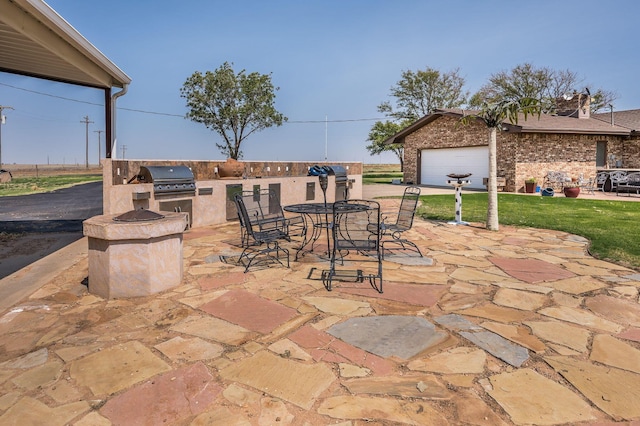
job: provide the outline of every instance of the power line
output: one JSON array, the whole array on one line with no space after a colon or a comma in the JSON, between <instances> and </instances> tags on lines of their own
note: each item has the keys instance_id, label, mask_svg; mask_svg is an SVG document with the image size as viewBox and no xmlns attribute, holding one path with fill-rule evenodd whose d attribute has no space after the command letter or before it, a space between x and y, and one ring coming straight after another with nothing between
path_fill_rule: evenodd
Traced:
<instances>
[{"instance_id":1,"label":"power line","mask_svg":"<svg viewBox=\"0 0 640 426\"><path fill-rule=\"evenodd\" d=\"M23 91L40 95L55 98L64 100L74 102L92 105L97 106L105 106L101 103L96 103L70 98L65 97L32 90L19 87L0 82L0 85Z\"/></svg>"},{"instance_id":2,"label":"power line","mask_svg":"<svg viewBox=\"0 0 640 426\"><path fill-rule=\"evenodd\" d=\"M389 118L363 118L359 119L348 119L326 120L294 120L286 121L285 124L289 123L290 124L297 124L318 123L323 123L321 124L330 123L356 122L369 121L379 121L384 120Z\"/></svg>"},{"instance_id":3,"label":"power line","mask_svg":"<svg viewBox=\"0 0 640 426\"><path fill-rule=\"evenodd\" d=\"M160 112L148 111L144 110L127 108L121 107L117 107L118 110L123 110L127 111L143 113L147 114L158 115L168 116L184 118L184 115L169 113Z\"/></svg>"},{"instance_id":4,"label":"power line","mask_svg":"<svg viewBox=\"0 0 640 426\"><path fill-rule=\"evenodd\" d=\"M383 118L365 118L351 119L321 120L289 120L284 122L284 124L301 124L334 123L359 122L368 121L379 121L388 119L388 117ZM4 83L0 83L0 85L31 93L42 95L63 100L97 106L105 106L101 103L97 103L70 98L27 89ZM121 107L116 107L119 110L148 114L183 118L186 117L182 114L169 113Z\"/></svg>"}]
</instances>

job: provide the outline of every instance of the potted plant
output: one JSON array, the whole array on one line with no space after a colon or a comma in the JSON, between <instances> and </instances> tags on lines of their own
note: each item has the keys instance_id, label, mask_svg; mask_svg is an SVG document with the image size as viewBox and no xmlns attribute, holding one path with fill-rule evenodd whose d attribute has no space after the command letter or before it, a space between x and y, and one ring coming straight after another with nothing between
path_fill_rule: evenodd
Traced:
<instances>
[{"instance_id":1,"label":"potted plant","mask_svg":"<svg viewBox=\"0 0 640 426\"><path fill-rule=\"evenodd\" d=\"M242 177L244 170L244 163L233 158L229 157L226 161L218 166L218 173L221 178L238 178Z\"/></svg>"},{"instance_id":2,"label":"potted plant","mask_svg":"<svg viewBox=\"0 0 640 426\"><path fill-rule=\"evenodd\" d=\"M565 197L572 198L577 198L580 192L580 188L579 183L573 181L570 183L565 183L563 186L563 190Z\"/></svg>"},{"instance_id":3,"label":"potted plant","mask_svg":"<svg viewBox=\"0 0 640 426\"><path fill-rule=\"evenodd\" d=\"M537 182L535 177L530 177L525 180L525 192L528 193L535 193L536 186L536 182Z\"/></svg>"}]
</instances>

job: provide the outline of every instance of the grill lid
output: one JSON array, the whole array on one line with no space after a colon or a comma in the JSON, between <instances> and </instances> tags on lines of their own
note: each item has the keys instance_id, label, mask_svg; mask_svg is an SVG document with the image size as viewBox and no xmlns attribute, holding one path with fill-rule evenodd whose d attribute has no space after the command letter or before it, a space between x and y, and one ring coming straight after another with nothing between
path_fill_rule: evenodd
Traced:
<instances>
[{"instance_id":1,"label":"grill lid","mask_svg":"<svg viewBox=\"0 0 640 426\"><path fill-rule=\"evenodd\" d=\"M113 218L114 221L119 222L135 222L152 221L161 219L165 217L164 215L154 212L150 210L140 209L132 210L122 214Z\"/></svg>"},{"instance_id":2,"label":"grill lid","mask_svg":"<svg viewBox=\"0 0 640 426\"><path fill-rule=\"evenodd\" d=\"M187 166L141 166L138 178L141 183L154 183L154 190L156 195L165 195L169 196L184 195L191 196L195 195L196 186L193 173Z\"/></svg>"},{"instance_id":3,"label":"grill lid","mask_svg":"<svg viewBox=\"0 0 640 426\"><path fill-rule=\"evenodd\" d=\"M194 182L194 176L191 170L185 166L140 166L139 178L140 180L148 183L165 183L181 181L182 182Z\"/></svg>"},{"instance_id":4,"label":"grill lid","mask_svg":"<svg viewBox=\"0 0 640 426\"><path fill-rule=\"evenodd\" d=\"M323 169L325 169L329 175L334 175L335 177L336 182L343 182L347 180L347 173L346 168L340 165L331 165L329 166L324 166Z\"/></svg>"}]
</instances>

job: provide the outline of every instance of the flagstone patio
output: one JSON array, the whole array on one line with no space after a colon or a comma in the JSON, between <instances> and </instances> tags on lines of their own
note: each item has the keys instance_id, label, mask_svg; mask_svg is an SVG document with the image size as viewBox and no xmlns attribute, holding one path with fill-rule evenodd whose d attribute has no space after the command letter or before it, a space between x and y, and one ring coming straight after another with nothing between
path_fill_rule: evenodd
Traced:
<instances>
[{"instance_id":1,"label":"flagstone patio","mask_svg":"<svg viewBox=\"0 0 640 426\"><path fill-rule=\"evenodd\" d=\"M184 234L184 279L180 286L153 296L106 300L87 292L88 262L86 252L41 284L35 292L0 314L0 424L95 425L177 424L182 425L391 425L497 425L640 424L640 273L589 257L585 239L559 232L502 226L500 232L490 232L479 226L455 226L417 219L408 236L417 243L426 258L393 255L384 262L384 293L380 294L367 285L347 283L328 293L316 275L328 264L318 256L307 255L287 269L281 266L244 272L242 267L221 260L239 254L237 223L195 229ZM393 209L398 200L382 200L384 206Z\"/></svg>"}]
</instances>

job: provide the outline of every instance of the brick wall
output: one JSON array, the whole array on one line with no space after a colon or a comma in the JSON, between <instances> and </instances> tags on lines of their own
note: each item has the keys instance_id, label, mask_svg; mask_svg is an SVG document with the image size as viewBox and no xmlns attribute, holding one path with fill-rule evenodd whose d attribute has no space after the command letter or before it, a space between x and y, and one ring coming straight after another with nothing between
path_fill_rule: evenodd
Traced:
<instances>
[{"instance_id":1,"label":"brick wall","mask_svg":"<svg viewBox=\"0 0 640 426\"><path fill-rule=\"evenodd\" d=\"M635 136L621 143L621 146L623 146L622 153L622 160L624 168L633 168L640 169L640 136Z\"/></svg>"},{"instance_id":2,"label":"brick wall","mask_svg":"<svg viewBox=\"0 0 640 426\"><path fill-rule=\"evenodd\" d=\"M404 182L419 183L420 152L422 149L437 148L448 148L478 146L487 145L488 135L488 129L479 123L472 123L466 126L461 124L458 118L446 116L442 116L431 123L406 136L404 146Z\"/></svg>"},{"instance_id":3,"label":"brick wall","mask_svg":"<svg viewBox=\"0 0 640 426\"><path fill-rule=\"evenodd\" d=\"M506 178L506 191L523 191L525 178L535 177L541 186L546 174L550 171L565 171L569 176L577 178L581 176L588 178L596 175L596 146L598 141L606 141L608 153L623 159L623 167L640 167L640 137L631 141L620 137L595 135L521 133L497 132L497 175ZM404 149L404 182L419 183L420 153L422 149L482 146L488 143L489 131L484 124L478 122L462 125L457 117L449 116L442 116L405 137Z\"/></svg>"}]
</instances>

